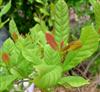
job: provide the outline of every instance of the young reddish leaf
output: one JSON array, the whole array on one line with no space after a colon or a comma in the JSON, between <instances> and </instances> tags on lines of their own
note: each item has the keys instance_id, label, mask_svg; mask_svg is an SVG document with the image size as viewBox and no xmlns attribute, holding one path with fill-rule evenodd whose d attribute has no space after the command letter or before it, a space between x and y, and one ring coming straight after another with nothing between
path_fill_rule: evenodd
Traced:
<instances>
[{"instance_id":1,"label":"young reddish leaf","mask_svg":"<svg viewBox=\"0 0 100 92\"><path fill-rule=\"evenodd\" d=\"M62 50L64 51L68 51L75 50L83 46L82 45L82 44L80 40L76 40L78 41L74 41L68 44L68 46L67 46Z\"/></svg>"},{"instance_id":2,"label":"young reddish leaf","mask_svg":"<svg viewBox=\"0 0 100 92\"><path fill-rule=\"evenodd\" d=\"M16 32L13 32L12 35L13 40L16 41L18 38L18 36Z\"/></svg>"},{"instance_id":3,"label":"young reddish leaf","mask_svg":"<svg viewBox=\"0 0 100 92\"><path fill-rule=\"evenodd\" d=\"M54 49L58 48L57 47L57 42L55 41L54 36L49 33L46 33L46 39L48 44Z\"/></svg>"},{"instance_id":4,"label":"young reddish leaf","mask_svg":"<svg viewBox=\"0 0 100 92\"><path fill-rule=\"evenodd\" d=\"M8 63L10 59L9 54L7 53L3 53L2 56L2 60L6 63Z\"/></svg>"}]
</instances>

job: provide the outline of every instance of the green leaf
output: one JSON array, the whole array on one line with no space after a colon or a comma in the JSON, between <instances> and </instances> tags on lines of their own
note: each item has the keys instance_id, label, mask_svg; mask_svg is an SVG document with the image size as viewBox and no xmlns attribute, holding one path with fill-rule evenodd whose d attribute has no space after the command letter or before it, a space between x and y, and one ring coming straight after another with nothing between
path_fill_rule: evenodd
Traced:
<instances>
[{"instance_id":1,"label":"green leaf","mask_svg":"<svg viewBox=\"0 0 100 92\"><path fill-rule=\"evenodd\" d=\"M47 28L45 24L43 23L45 22L41 22L41 25L37 24L32 28L30 29L31 35L31 37L35 45L38 43L42 45L42 48L46 43L46 41L44 32L47 31Z\"/></svg>"},{"instance_id":2,"label":"green leaf","mask_svg":"<svg viewBox=\"0 0 100 92\"><path fill-rule=\"evenodd\" d=\"M95 18L97 31L98 30L100 30L100 16L99 18L100 14L100 3L96 2L93 3Z\"/></svg>"},{"instance_id":3,"label":"green leaf","mask_svg":"<svg viewBox=\"0 0 100 92\"><path fill-rule=\"evenodd\" d=\"M2 4L3 0L0 0L0 7Z\"/></svg>"},{"instance_id":4,"label":"green leaf","mask_svg":"<svg viewBox=\"0 0 100 92\"><path fill-rule=\"evenodd\" d=\"M3 22L0 23L0 28L1 30L4 26L9 20L9 18L7 19Z\"/></svg>"},{"instance_id":5,"label":"green leaf","mask_svg":"<svg viewBox=\"0 0 100 92\"><path fill-rule=\"evenodd\" d=\"M5 52L9 52L13 51L13 50L15 46L13 40L10 38L6 40L3 45L2 50Z\"/></svg>"},{"instance_id":6,"label":"green leaf","mask_svg":"<svg viewBox=\"0 0 100 92\"><path fill-rule=\"evenodd\" d=\"M43 0L36 0L36 2L41 3L39 4L44 4Z\"/></svg>"},{"instance_id":7,"label":"green leaf","mask_svg":"<svg viewBox=\"0 0 100 92\"><path fill-rule=\"evenodd\" d=\"M40 30L45 33L46 32L48 31L48 27L46 25L45 21L40 21Z\"/></svg>"},{"instance_id":8,"label":"green leaf","mask_svg":"<svg viewBox=\"0 0 100 92\"><path fill-rule=\"evenodd\" d=\"M20 53L20 52L16 47L11 51L10 52L10 64L12 67L17 65Z\"/></svg>"},{"instance_id":9,"label":"green leaf","mask_svg":"<svg viewBox=\"0 0 100 92\"><path fill-rule=\"evenodd\" d=\"M27 0L32 4L33 2L33 0Z\"/></svg>"},{"instance_id":10,"label":"green leaf","mask_svg":"<svg viewBox=\"0 0 100 92\"><path fill-rule=\"evenodd\" d=\"M21 50L25 48L28 49L32 49L33 47L32 41L27 38L28 37L25 38L21 36L19 36L19 37L15 44L18 49Z\"/></svg>"},{"instance_id":11,"label":"green leaf","mask_svg":"<svg viewBox=\"0 0 100 92\"><path fill-rule=\"evenodd\" d=\"M55 37L56 41L60 44L63 40L66 44L67 43L69 34L69 19L68 15L69 17L68 11L68 7L66 3L66 2L63 1L65 0L59 0L56 5L55 8Z\"/></svg>"},{"instance_id":12,"label":"green leaf","mask_svg":"<svg viewBox=\"0 0 100 92\"><path fill-rule=\"evenodd\" d=\"M37 44L38 38L37 33L38 33L40 29L40 26L41 25L37 24L35 26L30 29L30 33L32 34L30 34L34 43L36 42Z\"/></svg>"},{"instance_id":13,"label":"green leaf","mask_svg":"<svg viewBox=\"0 0 100 92\"><path fill-rule=\"evenodd\" d=\"M89 57L97 50L99 41L99 37L93 26L87 26L83 28L82 31L81 35L80 40L82 44L82 47L76 50L69 52L67 56L66 57L65 61L64 62L64 71L67 71L75 67L79 64L84 60Z\"/></svg>"},{"instance_id":14,"label":"green leaf","mask_svg":"<svg viewBox=\"0 0 100 92\"><path fill-rule=\"evenodd\" d=\"M23 57L35 65L37 65L43 62L42 61L40 58L39 52L37 55L37 51L39 50L35 49L23 49L22 51L22 55L25 56Z\"/></svg>"},{"instance_id":15,"label":"green leaf","mask_svg":"<svg viewBox=\"0 0 100 92\"><path fill-rule=\"evenodd\" d=\"M28 75L32 73L33 69L33 63L30 62L23 57L22 54L19 54L18 60L16 66L12 66L12 68L15 68L19 74L23 77L27 77Z\"/></svg>"},{"instance_id":16,"label":"green leaf","mask_svg":"<svg viewBox=\"0 0 100 92\"><path fill-rule=\"evenodd\" d=\"M42 88L47 88L55 86L61 77L62 75L62 68L59 66L55 65L51 65L41 64L43 65L39 65L35 67L36 71L37 71L38 75L35 79L34 77L34 82L37 87Z\"/></svg>"},{"instance_id":17,"label":"green leaf","mask_svg":"<svg viewBox=\"0 0 100 92\"><path fill-rule=\"evenodd\" d=\"M11 0L3 7L3 8L0 12L0 17L1 17L8 12L11 7Z\"/></svg>"},{"instance_id":18,"label":"green leaf","mask_svg":"<svg viewBox=\"0 0 100 92\"><path fill-rule=\"evenodd\" d=\"M41 31L39 33L38 31L37 37L38 35L39 43L41 43L42 47L44 47L45 46L47 42L45 38L45 34Z\"/></svg>"},{"instance_id":19,"label":"green leaf","mask_svg":"<svg viewBox=\"0 0 100 92\"><path fill-rule=\"evenodd\" d=\"M50 45L46 45L44 48L44 61L48 64L53 65L60 64L61 60L60 54L49 46Z\"/></svg>"},{"instance_id":20,"label":"green leaf","mask_svg":"<svg viewBox=\"0 0 100 92\"><path fill-rule=\"evenodd\" d=\"M83 86L90 83L89 82L89 81L84 79L84 78L77 76L69 76L67 77L63 77L59 82L60 85L66 86L70 85L72 87L79 87Z\"/></svg>"},{"instance_id":21,"label":"green leaf","mask_svg":"<svg viewBox=\"0 0 100 92\"><path fill-rule=\"evenodd\" d=\"M0 76L0 91L3 92L1 91L7 90L10 85L13 85L13 81L17 78L17 76L11 75L3 75L5 76Z\"/></svg>"},{"instance_id":22,"label":"green leaf","mask_svg":"<svg viewBox=\"0 0 100 92\"><path fill-rule=\"evenodd\" d=\"M94 62L91 66L89 70L93 75L95 75L100 72L100 54L99 56ZM95 57L95 56L94 55L94 57Z\"/></svg>"},{"instance_id":23,"label":"green leaf","mask_svg":"<svg viewBox=\"0 0 100 92\"><path fill-rule=\"evenodd\" d=\"M40 8L40 13L44 15L45 16L49 16L49 14L47 10L47 8L46 10L44 6L43 8Z\"/></svg>"},{"instance_id":24,"label":"green leaf","mask_svg":"<svg viewBox=\"0 0 100 92\"><path fill-rule=\"evenodd\" d=\"M13 32L14 33L15 32L18 36L19 34L19 33L15 22L13 18L12 18L9 24L9 31L11 34L11 36Z\"/></svg>"}]
</instances>

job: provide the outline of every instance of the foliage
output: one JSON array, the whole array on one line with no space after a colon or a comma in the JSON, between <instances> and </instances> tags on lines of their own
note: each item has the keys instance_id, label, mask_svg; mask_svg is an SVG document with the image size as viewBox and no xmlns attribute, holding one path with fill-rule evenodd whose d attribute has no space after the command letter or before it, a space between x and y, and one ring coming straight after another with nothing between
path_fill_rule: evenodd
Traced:
<instances>
[{"instance_id":1,"label":"foliage","mask_svg":"<svg viewBox=\"0 0 100 92\"><path fill-rule=\"evenodd\" d=\"M33 79L29 81L31 82L29 83L34 82L36 86L43 90L44 91L49 89L47 88L53 88L60 85L67 87L69 86L72 87L79 87L89 83L89 81L77 75L69 76L68 76L64 74L73 68L74 68L83 61L88 58L94 53L97 51L99 42L99 37L93 25L89 25L82 28L80 38L77 40L70 42L69 41L69 34L70 30L68 14L68 10L67 5L64 0L59 0L56 4L54 9L55 13L54 18L55 16L54 25L55 23L53 32L49 32L47 27L42 25L40 24L42 23L38 23L33 27L31 28L29 33L25 35L20 35L17 28L16 24L13 18L10 20L9 27L9 31L11 35L11 38L7 39L0 50L0 76L2 80L1 80L0 91L5 91L3 90L9 91L13 85L14 81L17 81L26 78ZM7 80L6 86L4 89L3 85L6 83L3 80ZM41 3L41 0L37 0L37 1ZM33 1L29 0L30 4L31 3Z\"/></svg>"},{"instance_id":2,"label":"foliage","mask_svg":"<svg viewBox=\"0 0 100 92\"><path fill-rule=\"evenodd\" d=\"M0 7L1 11L0 12L0 30L9 20L10 19L6 19L3 23L2 20L3 15L4 15L10 10L11 6L11 0L7 3L7 4L3 6L3 8ZM1 0L1 4L0 5L2 4L2 0Z\"/></svg>"},{"instance_id":3,"label":"foliage","mask_svg":"<svg viewBox=\"0 0 100 92\"><path fill-rule=\"evenodd\" d=\"M12 0L12 4L11 2L12 5L10 10L5 16L4 18L3 16L3 20L4 20L8 17L11 17L9 18L13 17L15 21L17 26L18 26L19 32L24 34L28 32L29 32L29 28L30 28L36 24L37 22L40 23L41 23L42 19L43 21L44 19L47 24L48 25L52 25L51 18L50 19L51 13L50 15L51 6L58 0L25 0L27 1L23 0ZM2 4L4 5L4 4L8 2L8 0L4 0Z\"/></svg>"},{"instance_id":4,"label":"foliage","mask_svg":"<svg viewBox=\"0 0 100 92\"><path fill-rule=\"evenodd\" d=\"M100 17L99 17L100 16L100 2L95 0L90 0L90 2L93 6L94 9L93 11L95 16L94 17L95 17L95 25L96 25L96 29L99 35L99 40L100 40ZM100 66L100 58L99 57L100 55L99 55L99 52L100 52L100 42L98 47L98 51L97 51L98 53L94 57L97 56L97 58L94 61L92 65L92 67L90 67L90 70L92 72L93 75L95 75L100 72L100 69L99 66ZM99 56L98 55L99 55Z\"/></svg>"},{"instance_id":5,"label":"foliage","mask_svg":"<svg viewBox=\"0 0 100 92\"><path fill-rule=\"evenodd\" d=\"M9 17L9 18L13 17L15 21L17 26L18 26L19 32L24 34L28 32L29 32L29 28L30 28L36 24L36 23L40 23L42 26L42 21L44 20L46 25L47 25L50 30L52 30L52 28L54 24L54 16L53 16L55 12L54 13L54 9L55 3L59 0L25 0L27 1L23 0L10 0L12 1L11 3L11 7L10 11L1 19L4 21ZM69 7L74 7L76 12L77 12L79 16L83 15L87 15L87 13L86 13L87 11L90 16L89 10L88 3L89 5L88 0L64 0L68 3ZM86 10L86 11L83 9L84 10L80 9L80 5L81 6L83 5L81 4L85 4L87 5L86 7L88 8ZM5 3L8 3L8 0L4 0L2 3L1 1L2 5L5 5ZM8 27L8 24L5 25ZM84 8L85 6L83 6ZM81 10L83 11L80 11Z\"/></svg>"}]
</instances>

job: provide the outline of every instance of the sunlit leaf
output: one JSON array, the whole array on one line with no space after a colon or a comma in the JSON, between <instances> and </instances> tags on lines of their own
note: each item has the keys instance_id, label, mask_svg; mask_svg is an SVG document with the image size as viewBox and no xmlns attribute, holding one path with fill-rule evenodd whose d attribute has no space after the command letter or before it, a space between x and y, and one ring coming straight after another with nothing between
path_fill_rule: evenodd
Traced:
<instances>
[{"instance_id":1,"label":"sunlit leaf","mask_svg":"<svg viewBox=\"0 0 100 92\"><path fill-rule=\"evenodd\" d=\"M74 51L70 51L66 57L64 64L64 70L69 70L74 67L81 63L81 62L89 57L97 50L99 42L99 37L96 31L93 26L87 26L83 28L82 31L80 38L81 44L82 42L82 47Z\"/></svg>"},{"instance_id":2,"label":"sunlit leaf","mask_svg":"<svg viewBox=\"0 0 100 92\"><path fill-rule=\"evenodd\" d=\"M1 9L0 13L0 17L1 17L8 12L11 7L11 0Z\"/></svg>"},{"instance_id":3,"label":"sunlit leaf","mask_svg":"<svg viewBox=\"0 0 100 92\"><path fill-rule=\"evenodd\" d=\"M59 84L65 86L65 87L69 85L72 87L79 87L84 85L89 84L89 81L84 79L84 78L77 76L66 76L68 77L63 77L59 82Z\"/></svg>"}]
</instances>

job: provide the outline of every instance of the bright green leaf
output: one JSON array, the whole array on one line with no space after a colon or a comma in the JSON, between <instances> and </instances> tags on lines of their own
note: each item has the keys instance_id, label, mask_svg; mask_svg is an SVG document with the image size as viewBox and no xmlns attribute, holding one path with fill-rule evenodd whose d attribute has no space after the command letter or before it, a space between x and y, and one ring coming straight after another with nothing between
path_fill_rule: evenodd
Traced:
<instances>
[{"instance_id":1,"label":"bright green leaf","mask_svg":"<svg viewBox=\"0 0 100 92\"><path fill-rule=\"evenodd\" d=\"M10 75L6 75L4 76L0 76L0 90L1 92L7 89L8 89L8 88L11 84L13 87L13 82L17 77L18 76Z\"/></svg>"},{"instance_id":2,"label":"bright green leaf","mask_svg":"<svg viewBox=\"0 0 100 92\"><path fill-rule=\"evenodd\" d=\"M35 65L37 65L43 62L42 61L40 58L39 53L37 54L36 52L39 50L35 49L23 49L22 51L22 55L25 56L23 57Z\"/></svg>"},{"instance_id":3,"label":"bright green leaf","mask_svg":"<svg viewBox=\"0 0 100 92\"><path fill-rule=\"evenodd\" d=\"M9 31L11 34L11 36L13 32L14 33L15 32L18 36L19 34L19 33L15 22L13 18L12 18L9 24Z\"/></svg>"},{"instance_id":4,"label":"bright green leaf","mask_svg":"<svg viewBox=\"0 0 100 92\"><path fill-rule=\"evenodd\" d=\"M89 82L89 81L84 79L84 78L77 76L69 76L67 77L63 77L59 82L60 85L66 86L70 85L72 87L79 87L83 86L90 83Z\"/></svg>"},{"instance_id":5,"label":"bright green leaf","mask_svg":"<svg viewBox=\"0 0 100 92\"><path fill-rule=\"evenodd\" d=\"M38 75L35 79L34 77L34 82L37 87L42 88L47 88L55 86L61 77L62 75L62 68L59 66L53 65L49 65L41 64L43 65L39 65L35 67L36 71L37 71Z\"/></svg>"},{"instance_id":6,"label":"bright green leaf","mask_svg":"<svg viewBox=\"0 0 100 92\"><path fill-rule=\"evenodd\" d=\"M9 52L13 51L13 50L15 46L13 41L10 37L9 39L7 39L4 43L2 48L3 52Z\"/></svg>"},{"instance_id":7,"label":"bright green leaf","mask_svg":"<svg viewBox=\"0 0 100 92\"><path fill-rule=\"evenodd\" d=\"M55 37L56 41L60 44L63 40L66 44L67 43L69 34L69 19L68 15L69 17L68 11L68 7L65 1L63 0L59 0L56 5L55 8Z\"/></svg>"},{"instance_id":8,"label":"bright green leaf","mask_svg":"<svg viewBox=\"0 0 100 92\"><path fill-rule=\"evenodd\" d=\"M8 12L11 7L11 0L2 8L4 9L1 9L0 13L0 17L1 17Z\"/></svg>"},{"instance_id":9,"label":"bright green leaf","mask_svg":"<svg viewBox=\"0 0 100 92\"><path fill-rule=\"evenodd\" d=\"M59 52L58 52L53 49L48 45L47 44L44 48L44 61L48 64L57 65L55 64L60 64L61 60L61 58Z\"/></svg>"},{"instance_id":10,"label":"bright green leaf","mask_svg":"<svg viewBox=\"0 0 100 92\"><path fill-rule=\"evenodd\" d=\"M86 26L88 27L84 27L82 30L82 31L81 35L80 40L82 44L82 47L76 50L69 52L64 62L64 71L67 71L73 68L79 64L84 60L91 56L96 50L97 50L99 41L98 42L99 38L99 37L97 33L93 27L94 26Z\"/></svg>"}]
</instances>

